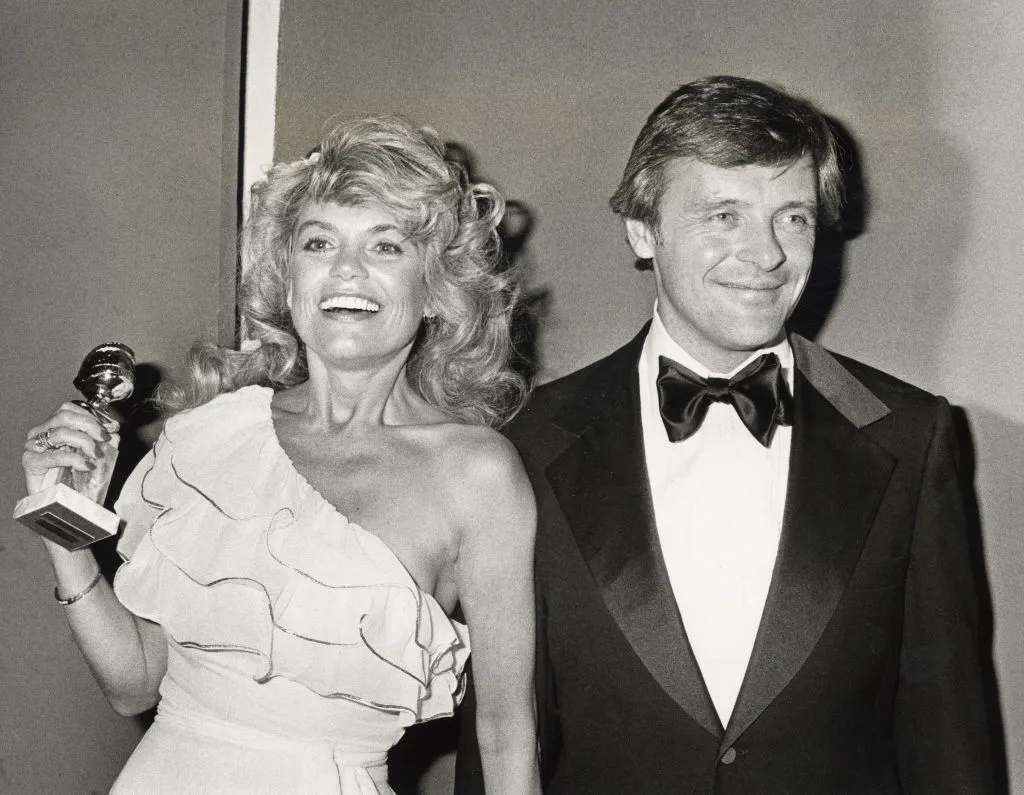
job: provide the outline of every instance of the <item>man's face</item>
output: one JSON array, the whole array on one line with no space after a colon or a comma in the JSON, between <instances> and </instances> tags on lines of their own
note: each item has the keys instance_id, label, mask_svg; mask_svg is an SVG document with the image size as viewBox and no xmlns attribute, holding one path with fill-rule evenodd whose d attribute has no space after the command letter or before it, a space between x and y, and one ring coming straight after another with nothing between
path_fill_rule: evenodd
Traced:
<instances>
[{"instance_id":1,"label":"man's face","mask_svg":"<svg viewBox=\"0 0 1024 795\"><path fill-rule=\"evenodd\" d=\"M812 159L806 157L782 167L746 166L725 169L685 157L670 163L666 171L666 189L660 203L660 236L638 219L626 219L628 238L636 256L653 260L660 319L674 340L713 372L729 371L755 350L781 341L784 327L806 284L812 261L816 227L817 181Z\"/></svg>"}]
</instances>

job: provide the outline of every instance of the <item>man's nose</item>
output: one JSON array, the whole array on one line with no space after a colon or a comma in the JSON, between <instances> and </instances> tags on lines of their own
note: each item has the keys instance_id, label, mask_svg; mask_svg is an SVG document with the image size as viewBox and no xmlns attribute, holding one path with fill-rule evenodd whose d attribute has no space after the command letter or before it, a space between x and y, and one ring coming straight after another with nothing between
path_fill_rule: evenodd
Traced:
<instances>
[{"instance_id":1,"label":"man's nose","mask_svg":"<svg viewBox=\"0 0 1024 795\"><path fill-rule=\"evenodd\" d=\"M753 264L762 269L770 271L780 266L786 259L786 253L779 241L773 225L769 224L751 224L745 229L738 256L741 261Z\"/></svg>"}]
</instances>

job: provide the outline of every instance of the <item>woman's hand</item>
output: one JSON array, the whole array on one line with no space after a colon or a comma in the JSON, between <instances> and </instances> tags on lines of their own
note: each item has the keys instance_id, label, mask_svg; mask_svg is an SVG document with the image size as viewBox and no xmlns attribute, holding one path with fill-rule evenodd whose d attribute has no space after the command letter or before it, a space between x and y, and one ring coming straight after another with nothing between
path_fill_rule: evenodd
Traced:
<instances>
[{"instance_id":1,"label":"woman's hand","mask_svg":"<svg viewBox=\"0 0 1024 795\"><path fill-rule=\"evenodd\" d=\"M92 413L82 406L72 402L66 402L42 423L29 430L22 457L22 465L25 473L27 492L31 494L49 487L58 481L65 468L80 472L89 472L96 468L98 461L110 455L116 455L119 439L116 422L105 427Z\"/></svg>"}]
</instances>

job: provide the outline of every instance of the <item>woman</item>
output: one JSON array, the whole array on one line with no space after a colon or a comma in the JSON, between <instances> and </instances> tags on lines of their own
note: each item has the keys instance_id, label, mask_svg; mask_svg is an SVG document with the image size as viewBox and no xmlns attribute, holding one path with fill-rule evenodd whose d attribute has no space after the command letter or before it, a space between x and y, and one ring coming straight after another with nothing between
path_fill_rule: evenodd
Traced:
<instances>
[{"instance_id":1,"label":"woman","mask_svg":"<svg viewBox=\"0 0 1024 795\"><path fill-rule=\"evenodd\" d=\"M46 542L72 632L109 702L125 716L159 705L156 720L113 787L115 792L388 793L386 753L411 723L450 714L461 695L462 671L472 641L481 743L488 792L538 792L533 688L532 552L536 508L515 449L492 429L521 407L526 385L509 367L512 276L498 264L496 230L504 204L492 187L469 184L460 168L446 161L437 136L395 119L370 119L336 128L309 159L275 166L255 191L242 239L243 280L240 303L248 339L241 352L202 345L193 350L190 381L163 396L178 412L126 484L115 507L126 523L118 549L124 561L109 589L89 551L69 552ZM89 413L70 402L30 432L23 460L29 492L36 491L51 468L89 469L118 443ZM459 602L470 631L448 617Z\"/></svg>"}]
</instances>

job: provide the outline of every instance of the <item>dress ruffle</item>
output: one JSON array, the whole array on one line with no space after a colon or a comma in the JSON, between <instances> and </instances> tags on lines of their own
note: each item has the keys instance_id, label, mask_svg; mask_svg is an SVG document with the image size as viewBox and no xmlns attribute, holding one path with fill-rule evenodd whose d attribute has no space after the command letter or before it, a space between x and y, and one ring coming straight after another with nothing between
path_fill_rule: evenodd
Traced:
<instances>
[{"instance_id":1,"label":"dress ruffle","mask_svg":"<svg viewBox=\"0 0 1024 795\"><path fill-rule=\"evenodd\" d=\"M377 536L348 521L301 476L278 442L271 417L271 389L248 386L169 419L155 447L126 483L116 508L127 522L118 550L125 561L114 578L116 595L134 614L159 623L177 644L218 655L217 661L261 682L279 676L303 685L323 697L347 699L401 715L403 725L451 714L462 693L462 671L469 653L467 628L449 619L435 599L421 590L396 556Z\"/></svg>"}]
</instances>

